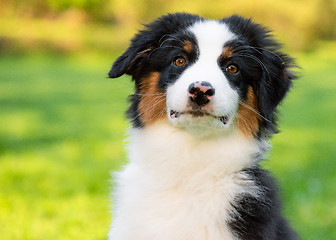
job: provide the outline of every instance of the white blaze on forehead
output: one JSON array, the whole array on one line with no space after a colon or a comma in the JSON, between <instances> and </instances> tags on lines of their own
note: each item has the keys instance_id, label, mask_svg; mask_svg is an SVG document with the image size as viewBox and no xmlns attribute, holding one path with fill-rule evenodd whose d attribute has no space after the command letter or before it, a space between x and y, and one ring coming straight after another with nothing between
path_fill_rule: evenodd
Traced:
<instances>
[{"instance_id":1,"label":"white blaze on forehead","mask_svg":"<svg viewBox=\"0 0 336 240\"><path fill-rule=\"evenodd\" d=\"M196 37L200 53L200 60L204 59L213 61L218 59L223 50L225 43L226 43L236 38L236 37L229 29L225 24L217 21L207 20L209 21L202 21L195 24L189 29Z\"/></svg>"}]
</instances>

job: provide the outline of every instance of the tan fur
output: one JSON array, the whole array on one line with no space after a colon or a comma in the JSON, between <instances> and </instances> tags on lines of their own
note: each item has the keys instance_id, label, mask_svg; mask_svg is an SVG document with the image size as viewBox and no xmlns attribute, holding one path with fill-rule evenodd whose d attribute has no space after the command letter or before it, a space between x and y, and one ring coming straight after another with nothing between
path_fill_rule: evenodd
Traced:
<instances>
[{"instance_id":1,"label":"tan fur","mask_svg":"<svg viewBox=\"0 0 336 240\"><path fill-rule=\"evenodd\" d=\"M257 133L259 129L259 122L261 119L261 117L250 109L242 105L239 105L238 111L237 122L238 127L243 134L249 137L255 136ZM250 87L249 86L246 100L243 101L244 104L256 110L258 106L257 99L252 87Z\"/></svg>"},{"instance_id":2,"label":"tan fur","mask_svg":"<svg viewBox=\"0 0 336 240\"><path fill-rule=\"evenodd\" d=\"M193 44L189 41L185 41L184 43L184 47L183 48L187 53L191 53L193 49Z\"/></svg>"},{"instance_id":3,"label":"tan fur","mask_svg":"<svg viewBox=\"0 0 336 240\"><path fill-rule=\"evenodd\" d=\"M144 125L148 125L162 118L166 117L166 105L164 93L158 88L158 82L160 78L160 74L158 72L154 72L147 77L142 80L140 90L140 99L139 110L141 119Z\"/></svg>"},{"instance_id":4,"label":"tan fur","mask_svg":"<svg viewBox=\"0 0 336 240\"><path fill-rule=\"evenodd\" d=\"M222 53L222 57L227 58L228 58L232 57L233 53L233 48L231 47L225 47Z\"/></svg>"}]
</instances>

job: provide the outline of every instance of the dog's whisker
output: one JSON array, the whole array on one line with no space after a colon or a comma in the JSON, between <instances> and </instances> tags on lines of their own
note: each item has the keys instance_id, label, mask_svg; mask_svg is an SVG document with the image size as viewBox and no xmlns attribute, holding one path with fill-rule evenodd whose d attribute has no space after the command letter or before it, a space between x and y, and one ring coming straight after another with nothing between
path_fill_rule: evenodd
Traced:
<instances>
[{"instance_id":1,"label":"dog's whisker","mask_svg":"<svg viewBox=\"0 0 336 240\"><path fill-rule=\"evenodd\" d=\"M259 47L255 47L248 45L243 45L245 46L240 46L234 49L234 50L238 50L239 51L241 49L251 49L262 55L263 53L260 51L264 51L278 58L283 65L286 65L287 64L281 56L275 52L272 51L268 49Z\"/></svg>"},{"instance_id":2,"label":"dog's whisker","mask_svg":"<svg viewBox=\"0 0 336 240\"><path fill-rule=\"evenodd\" d=\"M164 101L165 101L165 99L161 99L160 100L161 96L156 96L156 97L152 99L150 103L147 105L149 105L148 107L143 110L145 111L139 111L138 114L133 117L132 120L134 120L140 117L146 113L150 111L154 110L155 106L156 106ZM152 119L155 119L154 115L153 117L152 115Z\"/></svg>"},{"instance_id":3,"label":"dog's whisker","mask_svg":"<svg viewBox=\"0 0 336 240\"><path fill-rule=\"evenodd\" d=\"M160 119L166 114L167 110L166 106L165 108L164 108L160 111L158 119L159 118Z\"/></svg>"},{"instance_id":4,"label":"dog's whisker","mask_svg":"<svg viewBox=\"0 0 336 240\"><path fill-rule=\"evenodd\" d=\"M153 120L160 119L164 116L162 115L165 115L166 111L166 107L162 109L161 110L155 117L154 115L149 119Z\"/></svg>"},{"instance_id":5,"label":"dog's whisker","mask_svg":"<svg viewBox=\"0 0 336 240\"><path fill-rule=\"evenodd\" d=\"M183 48L175 46L163 46L161 47L162 46L159 47L154 49L148 54L147 59L149 59L152 54L159 50L166 48L174 48L183 50Z\"/></svg>"},{"instance_id":6,"label":"dog's whisker","mask_svg":"<svg viewBox=\"0 0 336 240\"><path fill-rule=\"evenodd\" d=\"M165 97L167 95L164 93L155 93L151 94L141 93L135 93L132 95L143 96L161 96Z\"/></svg>"},{"instance_id":7,"label":"dog's whisker","mask_svg":"<svg viewBox=\"0 0 336 240\"><path fill-rule=\"evenodd\" d=\"M249 54L239 54L241 53L237 54L236 56L240 56L250 58L254 60L259 63L260 66L265 70L267 74L269 79L271 78L270 72L269 71L265 65L261 60L254 56Z\"/></svg>"},{"instance_id":8,"label":"dog's whisker","mask_svg":"<svg viewBox=\"0 0 336 240\"><path fill-rule=\"evenodd\" d=\"M272 122L270 120L265 117L258 111L252 107L246 104L239 100L238 103L243 106L247 108L258 115L263 119L268 122Z\"/></svg>"},{"instance_id":9,"label":"dog's whisker","mask_svg":"<svg viewBox=\"0 0 336 240\"><path fill-rule=\"evenodd\" d=\"M255 49L256 52L258 48L259 49L267 52L271 54L272 55L276 56L281 62L283 65L286 65L286 62L281 58L283 57L281 57L276 53L268 49L264 48L257 47L253 47L251 48Z\"/></svg>"},{"instance_id":10,"label":"dog's whisker","mask_svg":"<svg viewBox=\"0 0 336 240\"><path fill-rule=\"evenodd\" d=\"M182 43L183 45L184 43L184 42L176 36L169 34L167 34L162 37L161 38L159 41L160 42L166 37L170 37L170 39L168 39L164 40L164 42L168 40L173 40L171 39L176 40Z\"/></svg>"},{"instance_id":11,"label":"dog's whisker","mask_svg":"<svg viewBox=\"0 0 336 240\"><path fill-rule=\"evenodd\" d=\"M159 48L162 48L164 44L168 41L173 41L176 39L169 39L169 38L165 40L160 44ZM171 46L170 44L169 46Z\"/></svg>"},{"instance_id":12,"label":"dog's whisker","mask_svg":"<svg viewBox=\"0 0 336 240\"><path fill-rule=\"evenodd\" d=\"M248 45L245 45L241 46L234 48L234 51L238 51L242 49L251 49L255 51L261 55L262 55L262 52L261 52L253 47Z\"/></svg>"}]
</instances>

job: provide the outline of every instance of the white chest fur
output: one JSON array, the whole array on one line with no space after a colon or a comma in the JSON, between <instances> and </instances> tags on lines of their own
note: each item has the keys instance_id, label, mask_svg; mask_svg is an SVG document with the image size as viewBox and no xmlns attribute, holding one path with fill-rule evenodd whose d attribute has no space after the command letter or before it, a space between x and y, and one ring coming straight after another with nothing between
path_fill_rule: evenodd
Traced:
<instances>
[{"instance_id":1,"label":"white chest fur","mask_svg":"<svg viewBox=\"0 0 336 240\"><path fill-rule=\"evenodd\" d=\"M256 163L254 155L260 153L261 149L260 145L254 140L245 138L237 132L215 139L200 139L174 127L165 122L161 122L144 129L135 129L131 130L129 150L130 163L116 177L117 188L115 195L114 218L109 236L110 240L224 240L234 239L226 223L234 213L230 203L238 193L247 192L258 195L258 190L250 180L239 171Z\"/></svg>"}]
</instances>

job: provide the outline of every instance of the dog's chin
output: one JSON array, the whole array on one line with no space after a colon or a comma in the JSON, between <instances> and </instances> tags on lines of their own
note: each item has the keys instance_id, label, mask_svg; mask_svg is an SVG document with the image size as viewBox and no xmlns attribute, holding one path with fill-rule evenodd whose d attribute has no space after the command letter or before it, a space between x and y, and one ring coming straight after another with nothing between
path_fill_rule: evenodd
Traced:
<instances>
[{"instance_id":1,"label":"dog's chin","mask_svg":"<svg viewBox=\"0 0 336 240\"><path fill-rule=\"evenodd\" d=\"M214 114L207 111L201 110L194 111L192 110L176 111L178 110L168 110L168 118L171 124L176 127L184 129L190 132L195 133L199 135L208 135L216 133L221 133L227 131L230 127L232 121L232 117L228 114Z\"/></svg>"}]
</instances>

